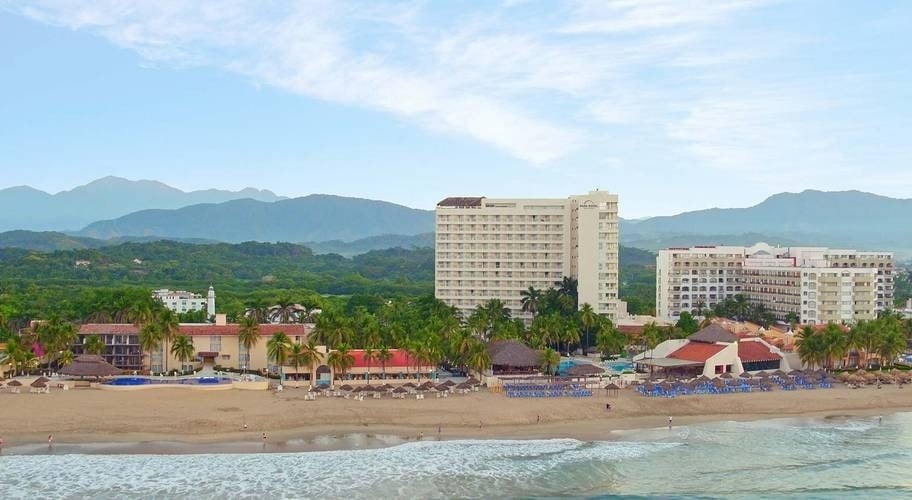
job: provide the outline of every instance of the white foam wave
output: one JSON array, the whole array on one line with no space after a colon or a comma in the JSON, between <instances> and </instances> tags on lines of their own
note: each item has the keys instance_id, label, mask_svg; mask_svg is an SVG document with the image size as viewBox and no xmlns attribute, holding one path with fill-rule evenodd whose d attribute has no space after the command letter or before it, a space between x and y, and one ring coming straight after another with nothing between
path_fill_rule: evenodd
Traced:
<instances>
[{"instance_id":1,"label":"white foam wave","mask_svg":"<svg viewBox=\"0 0 912 500\"><path fill-rule=\"evenodd\" d=\"M620 460L640 457L675 445L670 443L584 442L568 439L555 440L415 442L385 449L284 454L150 455L88 455L10 456L0 458L0 490L5 498L65 498L69 497L130 498L159 498L190 497L201 498L250 497L306 498L327 497L367 498L418 497L426 498L487 497L493 493L514 491L526 494L554 494L567 489L567 474L574 474L573 485L581 491L598 490L609 478L611 466Z\"/></svg>"}]
</instances>

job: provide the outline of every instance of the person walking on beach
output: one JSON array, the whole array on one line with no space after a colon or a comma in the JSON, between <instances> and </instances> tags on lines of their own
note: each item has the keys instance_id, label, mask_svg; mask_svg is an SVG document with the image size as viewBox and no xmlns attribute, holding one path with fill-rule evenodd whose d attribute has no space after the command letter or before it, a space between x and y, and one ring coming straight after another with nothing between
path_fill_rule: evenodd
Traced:
<instances>
[{"instance_id":1,"label":"person walking on beach","mask_svg":"<svg viewBox=\"0 0 912 500\"><path fill-rule=\"evenodd\" d=\"M264 443L264 445L268 438L268 437L266 432L263 432L262 435L262 439Z\"/></svg>"},{"instance_id":2,"label":"person walking on beach","mask_svg":"<svg viewBox=\"0 0 912 500\"><path fill-rule=\"evenodd\" d=\"M668 427L670 431L672 428L673 421L673 417L671 416L669 416L668 419Z\"/></svg>"},{"instance_id":3,"label":"person walking on beach","mask_svg":"<svg viewBox=\"0 0 912 500\"><path fill-rule=\"evenodd\" d=\"M0 453L2 453L3 445L3 440L1 436L0 438Z\"/></svg>"},{"instance_id":4,"label":"person walking on beach","mask_svg":"<svg viewBox=\"0 0 912 500\"><path fill-rule=\"evenodd\" d=\"M53 445L53 434L49 434L47 442L48 442L48 446L50 449Z\"/></svg>"}]
</instances>

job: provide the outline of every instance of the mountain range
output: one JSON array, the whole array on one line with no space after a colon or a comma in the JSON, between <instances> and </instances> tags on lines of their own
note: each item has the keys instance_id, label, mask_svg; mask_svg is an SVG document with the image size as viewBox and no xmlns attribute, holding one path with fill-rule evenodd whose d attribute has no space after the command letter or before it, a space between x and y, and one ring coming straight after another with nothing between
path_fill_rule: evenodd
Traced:
<instances>
[{"instance_id":1,"label":"mountain range","mask_svg":"<svg viewBox=\"0 0 912 500\"><path fill-rule=\"evenodd\" d=\"M270 191L248 188L238 191L231 191L212 189L186 192L157 181L147 180L131 180L109 176L69 190L52 194L27 186L17 186L0 190L0 231L23 229L38 231L58 231L77 230L95 221L111 219L144 209L173 209L201 203L218 203L238 199L252 199L269 202L285 199Z\"/></svg>"},{"instance_id":2,"label":"mountain range","mask_svg":"<svg viewBox=\"0 0 912 500\"><path fill-rule=\"evenodd\" d=\"M653 250L673 246L720 244L751 244L762 240L772 244L846 247L875 250L891 250L903 255L912 255L912 199L898 199L857 191L828 192L807 190L799 193L782 193L771 196L759 204L745 208L716 208L683 213L678 215L622 221L620 229L621 241L627 245Z\"/></svg>"},{"instance_id":3,"label":"mountain range","mask_svg":"<svg viewBox=\"0 0 912 500\"><path fill-rule=\"evenodd\" d=\"M337 253L348 256L372 250L401 246L405 248L433 246L434 213L383 201L318 194L295 198L283 198L271 192L251 188L236 192L212 190L185 192L154 181L134 181L110 177L53 196L27 187L0 189L0 230L9 228L41 231L51 227L59 232L39 233L18 230L0 234L0 245L45 250L107 246L119 242L164 239L192 242L282 241L307 244L318 253ZM809 245L891 250L904 259L912 256L912 200L892 198L858 191L828 192L809 190L798 193L780 193L754 206L742 208L713 208L674 215L621 221L620 234L622 245L654 251L664 247L717 244L751 244L761 241L783 245Z\"/></svg>"}]
</instances>

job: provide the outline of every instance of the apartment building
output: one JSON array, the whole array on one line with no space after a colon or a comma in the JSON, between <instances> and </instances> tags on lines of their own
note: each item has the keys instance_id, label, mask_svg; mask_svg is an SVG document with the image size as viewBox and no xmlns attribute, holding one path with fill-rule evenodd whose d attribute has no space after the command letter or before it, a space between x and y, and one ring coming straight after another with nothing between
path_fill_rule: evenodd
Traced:
<instances>
[{"instance_id":1,"label":"apartment building","mask_svg":"<svg viewBox=\"0 0 912 500\"><path fill-rule=\"evenodd\" d=\"M763 304L777 319L782 320L795 316L804 324L849 323L876 317L878 312L893 307L893 255L888 252L869 252L853 250L838 250L819 247L775 247L762 243L749 247L711 246L661 249L657 257L657 315L671 322L684 311L696 312L703 308L708 308L737 294L744 294L751 302Z\"/></svg>"},{"instance_id":2,"label":"apartment building","mask_svg":"<svg viewBox=\"0 0 912 500\"><path fill-rule=\"evenodd\" d=\"M214 288L210 285L206 298L199 294L193 293L186 291L174 291L167 289L160 289L152 291L152 297L160 302L167 308L176 313L184 313L194 311L206 311L211 315L215 314L215 293Z\"/></svg>"},{"instance_id":3,"label":"apartment building","mask_svg":"<svg viewBox=\"0 0 912 500\"><path fill-rule=\"evenodd\" d=\"M625 304L618 299L618 195L593 190L585 195L572 196L565 199L499 199L480 197L454 197L445 199L436 206L435 296L469 315L475 307L491 299L501 299L515 317L530 318L521 309L521 292L531 286L542 290L555 286L564 276L578 279L579 304L588 303L599 313L611 317L626 313Z\"/></svg>"}]
</instances>

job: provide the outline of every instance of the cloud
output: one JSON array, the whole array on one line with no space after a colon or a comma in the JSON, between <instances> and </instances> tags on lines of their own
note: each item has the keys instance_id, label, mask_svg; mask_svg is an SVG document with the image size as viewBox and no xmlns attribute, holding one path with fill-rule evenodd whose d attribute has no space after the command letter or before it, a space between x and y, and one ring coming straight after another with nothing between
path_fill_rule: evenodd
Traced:
<instances>
[{"instance_id":1,"label":"cloud","mask_svg":"<svg viewBox=\"0 0 912 500\"><path fill-rule=\"evenodd\" d=\"M150 2L119 0L41 0L27 4L9 3L1 6L47 24L90 32L137 53L152 64L214 67L241 75L255 83L320 100L381 111L437 133L461 135L492 146L532 165L553 164L587 151L592 156L616 158L616 151L607 151L622 134L636 135L637 141L727 171L758 178L800 167L846 161L833 137L846 137L845 131L830 123L838 91L829 97L795 73L781 83L765 78L768 68L755 65L817 42L772 31L735 29L740 19L778 2L767 0L581 0L566 3L505 0L487 9L467 10L445 2L249 1L204 2L169 0Z\"/></svg>"}]
</instances>

